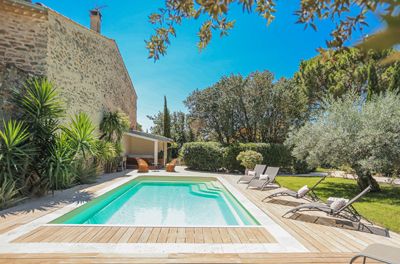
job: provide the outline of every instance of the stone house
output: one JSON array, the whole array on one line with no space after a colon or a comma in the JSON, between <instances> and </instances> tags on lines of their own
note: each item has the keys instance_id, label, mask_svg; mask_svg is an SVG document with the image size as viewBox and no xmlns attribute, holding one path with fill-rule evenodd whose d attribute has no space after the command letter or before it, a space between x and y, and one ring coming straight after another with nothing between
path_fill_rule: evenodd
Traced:
<instances>
[{"instance_id":1,"label":"stone house","mask_svg":"<svg viewBox=\"0 0 400 264\"><path fill-rule=\"evenodd\" d=\"M20 0L0 0L0 115L7 118L12 112L12 106L9 102L10 89L17 88L30 76L45 76L56 85L65 103L67 117L78 112L87 112L97 126L100 122L104 111L112 111L120 109L130 116L132 128L136 128L137 95L117 45L115 41L100 34L101 15L99 11L94 10L90 11L91 30L42 5Z\"/></svg>"},{"instance_id":2,"label":"stone house","mask_svg":"<svg viewBox=\"0 0 400 264\"><path fill-rule=\"evenodd\" d=\"M144 158L155 165L166 162L165 157L159 159L160 152L165 153L169 139L136 131L137 119L137 95L116 42L100 33L101 23L102 18L99 10L90 10L90 30L49 8L39 4L34 4L30 1L16 0L0 0L0 118L8 118L14 115L14 105L10 102L12 89L20 89L28 77L36 76L46 76L57 88L65 104L67 118L75 113L82 112L88 113L97 128L102 119L104 111L122 110L129 115L132 130L124 135L123 141L124 153L128 159Z\"/></svg>"}]
</instances>

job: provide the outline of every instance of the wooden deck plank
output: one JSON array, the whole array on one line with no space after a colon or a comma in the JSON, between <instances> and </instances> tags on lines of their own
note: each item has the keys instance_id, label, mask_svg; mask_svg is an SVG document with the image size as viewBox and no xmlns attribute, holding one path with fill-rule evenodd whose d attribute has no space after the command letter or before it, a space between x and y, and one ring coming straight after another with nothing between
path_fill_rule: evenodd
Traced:
<instances>
[{"instance_id":1,"label":"wooden deck plank","mask_svg":"<svg viewBox=\"0 0 400 264\"><path fill-rule=\"evenodd\" d=\"M127 227L121 227L115 232L114 233L108 242L111 243L118 243L122 236L126 233L129 228Z\"/></svg>"},{"instance_id":2,"label":"wooden deck plank","mask_svg":"<svg viewBox=\"0 0 400 264\"><path fill-rule=\"evenodd\" d=\"M104 232L103 236L96 242L99 243L108 243L109 241L116 232L118 232L119 227L108 227Z\"/></svg>"},{"instance_id":3,"label":"wooden deck plank","mask_svg":"<svg viewBox=\"0 0 400 264\"><path fill-rule=\"evenodd\" d=\"M204 239L204 243L213 243L211 230L208 228L202 228L203 235Z\"/></svg>"},{"instance_id":4,"label":"wooden deck plank","mask_svg":"<svg viewBox=\"0 0 400 264\"><path fill-rule=\"evenodd\" d=\"M147 228L144 228L143 232L139 238L138 241L138 243L147 243L150 236L152 232L153 228L149 227L145 227Z\"/></svg>"},{"instance_id":5,"label":"wooden deck plank","mask_svg":"<svg viewBox=\"0 0 400 264\"><path fill-rule=\"evenodd\" d=\"M237 228L233 230L235 231L237 235L240 240L241 243L249 243L249 240L245 233L241 228Z\"/></svg>"},{"instance_id":6,"label":"wooden deck plank","mask_svg":"<svg viewBox=\"0 0 400 264\"><path fill-rule=\"evenodd\" d=\"M119 243L127 243L130 239L136 229L137 228L131 227L123 234L123 235L118 242Z\"/></svg>"},{"instance_id":7,"label":"wooden deck plank","mask_svg":"<svg viewBox=\"0 0 400 264\"><path fill-rule=\"evenodd\" d=\"M189 243L195 243L195 235L194 228L186 228L185 231L185 235L186 241L184 242Z\"/></svg>"},{"instance_id":8,"label":"wooden deck plank","mask_svg":"<svg viewBox=\"0 0 400 264\"><path fill-rule=\"evenodd\" d=\"M241 243L241 242L238 235L237 234L234 229L228 229L228 234L229 232L230 239L232 242L233 243Z\"/></svg>"},{"instance_id":9,"label":"wooden deck plank","mask_svg":"<svg viewBox=\"0 0 400 264\"><path fill-rule=\"evenodd\" d=\"M141 227L139 227L135 229L131 237L129 238L128 243L137 243L137 242L141 236L145 228Z\"/></svg>"},{"instance_id":10,"label":"wooden deck plank","mask_svg":"<svg viewBox=\"0 0 400 264\"><path fill-rule=\"evenodd\" d=\"M211 232L212 238L213 243L222 243L222 239L220 234L218 228L211 228Z\"/></svg>"},{"instance_id":11,"label":"wooden deck plank","mask_svg":"<svg viewBox=\"0 0 400 264\"><path fill-rule=\"evenodd\" d=\"M153 229L148 239L147 243L156 243L160 232L161 230L161 228L153 228Z\"/></svg>"},{"instance_id":12,"label":"wooden deck plank","mask_svg":"<svg viewBox=\"0 0 400 264\"><path fill-rule=\"evenodd\" d=\"M177 228L169 228L169 230L167 238L167 243L174 243L176 242L177 234Z\"/></svg>"},{"instance_id":13,"label":"wooden deck plank","mask_svg":"<svg viewBox=\"0 0 400 264\"><path fill-rule=\"evenodd\" d=\"M204 243L204 238L202 228L195 227L197 228L194 229L195 233L195 243Z\"/></svg>"},{"instance_id":14,"label":"wooden deck plank","mask_svg":"<svg viewBox=\"0 0 400 264\"><path fill-rule=\"evenodd\" d=\"M185 237L186 231L185 233L185 228L178 228L177 234L176 243L185 243L185 239L186 241Z\"/></svg>"},{"instance_id":15,"label":"wooden deck plank","mask_svg":"<svg viewBox=\"0 0 400 264\"><path fill-rule=\"evenodd\" d=\"M230 238L229 233L227 228L220 228L218 229L221 237L222 243L230 243L232 242Z\"/></svg>"},{"instance_id":16,"label":"wooden deck plank","mask_svg":"<svg viewBox=\"0 0 400 264\"><path fill-rule=\"evenodd\" d=\"M166 243L167 241L168 234L169 230L169 228L161 228L159 235L157 239L157 243Z\"/></svg>"},{"instance_id":17,"label":"wooden deck plank","mask_svg":"<svg viewBox=\"0 0 400 264\"><path fill-rule=\"evenodd\" d=\"M99 240L104 236L106 231L107 231L107 227L102 227L98 229L95 235L91 237L92 238L88 241L91 243L98 243Z\"/></svg>"}]
</instances>

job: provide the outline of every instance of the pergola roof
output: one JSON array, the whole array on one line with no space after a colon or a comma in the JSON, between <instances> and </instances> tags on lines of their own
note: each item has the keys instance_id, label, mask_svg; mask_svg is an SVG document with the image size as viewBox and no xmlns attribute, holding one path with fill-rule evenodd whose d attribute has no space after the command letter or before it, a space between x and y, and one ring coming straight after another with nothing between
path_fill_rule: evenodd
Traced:
<instances>
[{"instance_id":1,"label":"pergola roof","mask_svg":"<svg viewBox=\"0 0 400 264\"><path fill-rule=\"evenodd\" d=\"M124 133L127 135L131 136L145 139L153 141L170 142L170 143L174 141L173 140L169 138L162 136L152 134L139 131L135 130L129 130L131 131Z\"/></svg>"}]
</instances>

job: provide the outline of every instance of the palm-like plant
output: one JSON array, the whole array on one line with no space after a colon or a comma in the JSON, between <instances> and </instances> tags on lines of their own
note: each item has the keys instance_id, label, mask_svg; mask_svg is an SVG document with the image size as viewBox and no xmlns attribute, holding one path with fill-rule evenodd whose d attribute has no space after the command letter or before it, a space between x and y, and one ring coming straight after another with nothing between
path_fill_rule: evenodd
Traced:
<instances>
[{"instance_id":1,"label":"palm-like plant","mask_svg":"<svg viewBox=\"0 0 400 264\"><path fill-rule=\"evenodd\" d=\"M5 208L9 206L11 203L15 202L16 197L19 195L19 191L14 180L10 179L4 179L4 180L0 186L0 210Z\"/></svg>"},{"instance_id":2,"label":"palm-like plant","mask_svg":"<svg viewBox=\"0 0 400 264\"><path fill-rule=\"evenodd\" d=\"M75 178L73 173L74 168L73 154L65 135L66 134L62 134L56 137L55 144L51 146L51 150L48 157L46 157L45 162L46 166L42 175L46 178L46 182L51 190L55 190L65 188L70 186L73 182Z\"/></svg>"},{"instance_id":3,"label":"palm-like plant","mask_svg":"<svg viewBox=\"0 0 400 264\"><path fill-rule=\"evenodd\" d=\"M128 116L124 113L120 111L117 111L113 112L106 112L100 125L100 129L103 133L103 134L100 138L100 139L104 139L108 141L120 141L124 132L128 131L130 127L130 121Z\"/></svg>"},{"instance_id":4,"label":"palm-like plant","mask_svg":"<svg viewBox=\"0 0 400 264\"><path fill-rule=\"evenodd\" d=\"M14 95L14 99L16 103L22 111L23 118L28 125L32 134L35 138L35 140L40 140L44 143L49 140L53 139L54 132L58 129L59 122L59 118L62 117L64 109L55 88L51 82L44 78L35 78L27 81L24 87L24 91L15 93Z\"/></svg>"},{"instance_id":5,"label":"palm-like plant","mask_svg":"<svg viewBox=\"0 0 400 264\"><path fill-rule=\"evenodd\" d=\"M29 142L29 134L26 127L23 122L11 120L3 123L4 130L0 131L0 182L4 182L6 180L14 180L24 176L27 167L31 159L31 157L36 151L35 147Z\"/></svg>"},{"instance_id":6,"label":"palm-like plant","mask_svg":"<svg viewBox=\"0 0 400 264\"><path fill-rule=\"evenodd\" d=\"M71 124L67 127L63 127L63 131L65 132L66 140L68 141L69 145L72 150L74 154L74 158L78 158L78 155L82 155L83 159L86 159L88 154L94 155L95 148L97 140L95 134L95 128L93 124L87 114L83 113L79 113L72 118Z\"/></svg>"}]
</instances>

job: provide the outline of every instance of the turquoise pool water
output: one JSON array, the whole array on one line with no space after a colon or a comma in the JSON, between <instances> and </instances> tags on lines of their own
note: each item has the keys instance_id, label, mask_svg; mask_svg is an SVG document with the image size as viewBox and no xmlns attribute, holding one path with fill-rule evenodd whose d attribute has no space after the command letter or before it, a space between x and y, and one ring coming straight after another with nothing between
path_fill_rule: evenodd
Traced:
<instances>
[{"instance_id":1,"label":"turquoise pool water","mask_svg":"<svg viewBox=\"0 0 400 264\"><path fill-rule=\"evenodd\" d=\"M122 225L153 226L218 226L241 225L260 225L254 218L232 195L216 178L168 177L146 177L137 178L119 187L108 192L55 220L51 223L66 224L99 224Z\"/></svg>"}]
</instances>

